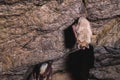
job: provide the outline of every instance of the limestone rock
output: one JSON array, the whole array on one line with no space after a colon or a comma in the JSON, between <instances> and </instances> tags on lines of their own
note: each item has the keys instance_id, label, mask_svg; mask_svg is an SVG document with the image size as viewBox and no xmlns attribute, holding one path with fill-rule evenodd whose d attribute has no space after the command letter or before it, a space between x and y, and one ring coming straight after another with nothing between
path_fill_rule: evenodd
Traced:
<instances>
[{"instance_id":1,"label":"limestone rock","mask_svg":"<svg viewBox=\"0 0 120 80\"><path fill-rule=\"evenodd\" d=\"M0 0L0 80L23 80L26 73L30 67L42 62L60 57L64 55L72 49L71 45L73 45L75 40L71 40L73 35L71 30L71 26L76 23L78 18L83 15L87 17L91 24L94 36L92 42L94 44L95 58L95 68L92 69L90 73L92 75L96 78L99 79L106 79L119 80L119 68L120 60L119 62L120 54L119 55L120 46L120 0L66 0ZM65 69L64 63L65 59L65 58L62 59L53 63L54 72L55 71L61 69ZM68 77L64 77L63 73L61 79L69 79ZM66 47L66 43L68 43L68 47ZM52 79L56 80L56 77ZM108 74L106 73L109 72Z\"/></svg>"}]
</instances>

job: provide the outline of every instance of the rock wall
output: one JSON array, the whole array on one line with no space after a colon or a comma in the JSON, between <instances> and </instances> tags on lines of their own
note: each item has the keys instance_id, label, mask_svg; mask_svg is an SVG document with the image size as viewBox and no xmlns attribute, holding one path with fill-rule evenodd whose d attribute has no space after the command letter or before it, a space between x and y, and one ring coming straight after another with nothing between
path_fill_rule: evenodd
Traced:
<instances>
[{"instance_id":1,"label":"rock wall","mask_svg":"<svg viewBox=\"0 0 120 80\"><path fill-rule=\"evenodd\" d=\"M92 43L94 46L95 64L95 68L91 69L90 72L91 78L93 78L97 80L119 80L120 70L120 36L120 1L118 0L102 0L104 1L98 0L0 0L0 80L23 80L27 70L32 66L41 62L42 62L60 57L64 55L68 52L73 48L74 40L71 40L73 35L70 31L71 30L71 26L75 23L80 16L86 16L91 23L92 28L93 32L93 38ZM54 71L64 69L63 65L64 59L60 59L60 60L53 63L53 67ZM59 79L56 78L59 74L56 76L54 75L56 79L53 78L53 80Z\"/></svg>"}]
</instances>

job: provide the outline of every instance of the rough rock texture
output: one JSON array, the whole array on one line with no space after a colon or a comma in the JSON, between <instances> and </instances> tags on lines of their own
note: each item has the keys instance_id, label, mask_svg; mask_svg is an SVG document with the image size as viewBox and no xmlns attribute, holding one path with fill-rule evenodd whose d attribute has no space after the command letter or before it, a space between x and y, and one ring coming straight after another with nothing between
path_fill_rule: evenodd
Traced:
<instances>
[{"instance_id":1,"label":"rough rock texture","mask_svg":"<svg viewBox=\"0 0 120 80\"><path fill-rule=\"evenodd\" d=\"M65 32L66 28L71 27L71 26L78 18L79 17L83 15L83 14L87 16L88 19L91 23L94 36L93 35L93 40L95 55L95 68L91 69L90 74L97 80L97 79L106 80L119 80L120 71L120 20L120 0L102 0L104 1L98 0L0 0L0 80L23 80L27 70L29 69L29 67L38 63L57 58L58 57L62 56L70 50L70 48L65 47ZM64 69L64 63L63 65L64 60L59 60L61 61L54 62L53 65L54 70ZM57 76L62 75L60 74L56 75L53 75L56 77L52 80L58 80ZM70 42L69 39L68 42Z\"/></svg>"},{"instance_id":2,"label":"rough rock texture","mask_svg":"<svg viewBox=\"0 0 120 80\"><path fill-rule=\"evenodd\" d=\"M62 32L64 30L61 28L64 28L72 24L75 18L79 16L79 7L81 7L80 1L74 1L70 0L72 1L65 1L64 3L60 4L57 3L57 1L51 1L42 6L36 6L31 3L21 4L20 3L9 5L1 5L1 10L4 12L1 12L1 17L5 16L5 18L2 18L2 20L1 24L3 24L1 27L1 42L0 40L1 46L0 44L1 50L1 58L3 58L7 61L3 61L4 62L6 62L5 64L3 63L3 70L6 70L7 67L6 64L8 61L8 63L9 68L15 66L13 67L21 66L24 64L33 64L39 62L45 61L45 60L54 58L55 57L60 56L63 54L64 48L64 44ZM5 59L6 55L7 57L7 59ZM75 7L75 11L74 9Z\"/></svg>"}]
</instances>

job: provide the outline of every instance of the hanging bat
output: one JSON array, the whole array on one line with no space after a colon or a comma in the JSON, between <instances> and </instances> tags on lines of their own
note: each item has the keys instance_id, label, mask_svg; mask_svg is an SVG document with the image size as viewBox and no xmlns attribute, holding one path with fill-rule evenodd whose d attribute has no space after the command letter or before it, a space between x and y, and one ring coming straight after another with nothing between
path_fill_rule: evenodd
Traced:
<instances>
[{"instance_id":1,"label":"hanging bat","mask_svg":"<svg viewBox=\"0 0 120 80\"><path fill-rule=\"evenodd\" d=\"M27 80L50 80L51 79L52 71L52 65L53 61L51 60L47 61L46 61L39 64L35 65L31 73L28 77Z\"/></svg>"},{"instance_id":2,"label":"hanging bat","mask_svg":"<svg viewBox=\"0 0 120 80\"><path fill-rule=\"evenodd\" d=\"M76 24L72 26L74 34L75 34L75 37L77 41L76 44L77 42L77 48L82 49L89 48L89 44L91 43L92 33L91 27L89 21L84 17L80 17L77 24Z\"/></svg>"}]
</instances>

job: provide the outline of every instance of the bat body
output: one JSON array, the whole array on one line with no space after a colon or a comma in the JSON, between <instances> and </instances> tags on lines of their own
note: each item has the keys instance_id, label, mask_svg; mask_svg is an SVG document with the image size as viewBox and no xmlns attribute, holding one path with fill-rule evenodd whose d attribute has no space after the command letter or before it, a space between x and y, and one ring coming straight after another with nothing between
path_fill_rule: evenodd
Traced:
<instances>
[{"instance_id":1,"label":"bat body","mask_svg":"<svg viewBox=\"0 0 120 80\"><path fill-rule=\"evenodd\" d=\"M54 61L48 61L40 64L35 65L35 66L30 76L31 76L31 78L27 80L50 80L51 79L52 71L52 62Z\"/></svg>"},{"instance_id":2,"label":"bat body","mask_svg":"<svg viewBox=\"0 0 120 80\"><path fill-rule=\"evenodd\" d=\"M80 17L78 21L78 24L72 26L73 30L74 33L77 40L77 46L80 50L81 47L82 49L89 48L89 44L91 43L92 33L91 27L89 22L86 18L82 17Z\"/></svg>"}]
</instances>

